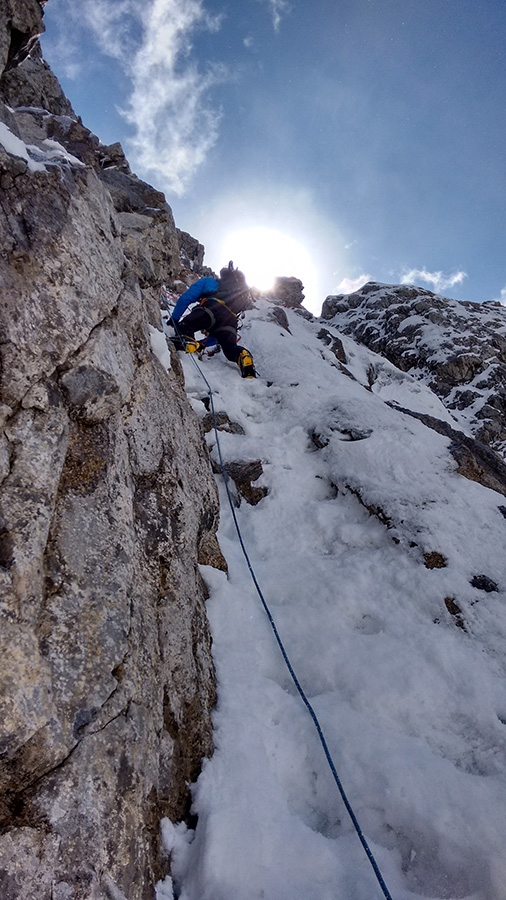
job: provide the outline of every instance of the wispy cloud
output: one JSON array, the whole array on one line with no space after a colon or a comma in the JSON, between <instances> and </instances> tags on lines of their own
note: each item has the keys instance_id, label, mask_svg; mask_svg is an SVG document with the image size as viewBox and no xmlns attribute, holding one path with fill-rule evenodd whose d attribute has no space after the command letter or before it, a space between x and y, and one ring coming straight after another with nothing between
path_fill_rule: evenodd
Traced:
<instances>
[{"instance_id":1,"label":"wispy cloud","mask_svg":"<svg viewBox=\"0 0 506 900\"><path fill-rule=\"evenodd\" d=\"M218 31L221 18L210 16L204 8L204 0L118 0L80 0L80 12L102 52L118 61L132 86L128 102L120 112L134 129L134 135L127 143L127 152L139 172L158 173L163 188L180 195L217 140L220 117L219 111L213 108L209 95L211 89L228 78L224 66L208 66L203 70L191 59L192 39L199 30Z\"/></svg>"},{"instance_id":2,"label":"wispy cloud","mask_svg":"<svg viewBox=\"0 0 506 900\"><path fill-rule=\"evenodd\" d=\"M420 282L431 285L432 289L437 293L447 290L457 285L462 283L467 276L467 272L459 271L450 275L446 275L441 271L430 272L425 267L422 269L413 269L403 274L401 280L401 284L417 284Z\"/></svg>"},{"instance_id":3,"label":"wispy cloud","mask_svg":"<svg viewBox=\"0 0 506 900\"><path fill-rule=\"evenodd\" d=\"M492 302L500 302L501 304L506 306L506 286L501 289L500 296L495 298Z\"/></svg>"},{"instance_id":4,"label":"wispy cloud","mask_svg":"<svg viewBox=\"0 0 506 900\"><path fill-rule=\"evenodd\" d=\"M102 0L81 0L80 11L84 21L93 33L96 41L102 52L123 62L129 59L135 53L138 41L136 33L139 24L140 12L134 0L115 0L115 4Z\"/></svg>"},{"instance_id":5,"label":"wispy cloud","mask_svg":"<svg viewBox=\"0 0 506 900\"><path fill-rule=\"evenodd\" d=\"M273 22L274 30L278 32L282 19L283 15L288 14L291 8L291 6L288 0L261 0L261 2L267 3L269 6L271 11Z\"/></svg>"},{"instance_id":6,"label":"wispy cloud","mask_svg":"<svg viewBox=\"0 0 506 900\"><path fill-rule=\"evenodd\" d=\"M333 293L338 294L348 294L356 291L366 283L371 280L371 275L364 274L354 278L343 278L341 282L336 287Z\"/></svg>"}]
</instances>

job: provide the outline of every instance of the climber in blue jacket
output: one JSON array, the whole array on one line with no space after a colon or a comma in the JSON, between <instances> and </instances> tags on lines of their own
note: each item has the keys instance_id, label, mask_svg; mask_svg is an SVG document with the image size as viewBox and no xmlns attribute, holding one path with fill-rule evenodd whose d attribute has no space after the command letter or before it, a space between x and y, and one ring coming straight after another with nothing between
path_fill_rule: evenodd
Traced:
<instances>
[{"instance_id":1,"label":"climber in blue jacket","mask_svg":"<svg viewBox=\"0 0 506 900\"><path fill-rule=\"evenodd\" d=\"M242 378L256 378L252 354L245 348L239 347L237 342L238 317L242 311L253 306L251 296L242 273L230 262L228 267L221 269L219 280L213 277L204 277L195 282L179 297L169 322L175 329L176 335L172 340L176 347L187 352L195 352L207 343L195 340L195 332L200 331L205 332L220 345L227 359L238 364ZM187 309L194 303L199 303L188 315L183 316Z\"/></svg>"}]
</instances>

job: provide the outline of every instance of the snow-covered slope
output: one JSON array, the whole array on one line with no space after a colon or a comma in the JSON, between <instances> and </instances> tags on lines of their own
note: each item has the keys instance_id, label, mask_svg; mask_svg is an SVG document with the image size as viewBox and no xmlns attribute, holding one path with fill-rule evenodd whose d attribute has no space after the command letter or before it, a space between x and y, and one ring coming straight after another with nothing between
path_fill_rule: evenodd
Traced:
<instances>
[{"instance_id":1,"label":"snow-covered slope","mask_svg":"<svg viewBox=\"0 0 506 900\"><path fill-rule=\"evenodd\" d=\"M319 336L323 325L288 310L290 333L270 318L267 303L248 314L242 342L253 351L260 378L245 382L221 354L199 364L213 389L215 409L243 428L219 432L225 462L261 460L264 472L257 483L269 493L255 506L242 502L236 513L249 557L294 669L317 714L344 788L394 899L503 900L506 896L506 562L506 501L504 496L458 474L448 439L388 403L462 426L429 388L341 334L346 367ZM158 897L179 896L183 900L375 900L384 896L336 788L311 718L296 692L244 560L219 474L222 508L219 539L229 565L229 575L204 566L219 693L214 719L216 749L194 788L195 831L164 821L164 835L174 877L158 886ZM199 416L206 415L206 385L190 357L184 357L187 391ZM214 431L207 436L214 460L218 459ZM371 390L370 367L378 374Z\"/></svg>"}]
</instances>

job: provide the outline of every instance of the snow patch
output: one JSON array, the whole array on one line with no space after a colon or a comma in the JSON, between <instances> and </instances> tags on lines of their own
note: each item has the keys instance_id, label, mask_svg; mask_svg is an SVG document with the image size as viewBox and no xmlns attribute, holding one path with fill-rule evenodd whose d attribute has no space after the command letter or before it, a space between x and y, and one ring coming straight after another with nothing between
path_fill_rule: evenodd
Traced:
<instances>
[{"instance_id":1,"label":"snow patch","mask_svg":"<svg viewBox=\"0 0 506 900\"><path fill-rule=\"evenodd\" d=\"M9 155L23 159L27 164L29 171L33 172L38 171L45 171L45 166L40 162L32 159L28 151L27 145L11 131L5 123L0 122L0 143Z\"/></svg>"},{"instance_id":2,"label":"snow patch","mask_svg":"<svg viewBox=\"0 0 506 900\"><path fill-rule=\"evenodd\" d=\"M171 359L170 352L167 345L167 341L164 332L157 329L150 325L148 325L151 347L152 351L157 357L164 368L167 372L171 367Z\"/></svg>"}]
</instances>

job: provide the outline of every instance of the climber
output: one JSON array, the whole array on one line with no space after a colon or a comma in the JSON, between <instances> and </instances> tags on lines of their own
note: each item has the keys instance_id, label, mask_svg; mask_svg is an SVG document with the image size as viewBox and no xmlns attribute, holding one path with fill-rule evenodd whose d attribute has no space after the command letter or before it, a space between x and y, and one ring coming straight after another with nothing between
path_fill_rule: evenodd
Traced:
<instances>
[{"instance_id":1,"label":"climber","mask_svg":"<svg viewBox=\"0 0 506 900\"><path fill-rule=\"evenodd\" d=\"M255 378L256 373L251 353L245 348L239 347L237 342L238 316L245 310L254 306L243 274L230 262L227 267L220 269L220 280L213 277L204 277L195 282L179 297L168 324L175 328L176 334L172 340L177 349L194 352L204 349L206 342L195 340L195 332L201 331L210 336L210 342L214 338L221 347L227 359L238 364L242 378ZM181 322L181 318L191 304L200 302Z\"/></svg>"}]
</instances>

